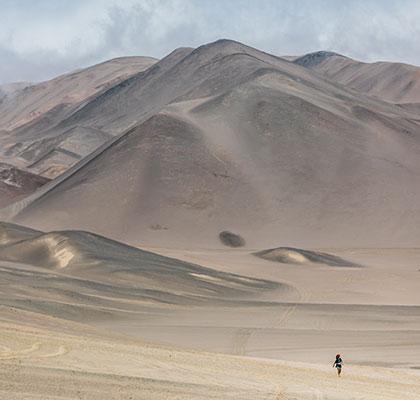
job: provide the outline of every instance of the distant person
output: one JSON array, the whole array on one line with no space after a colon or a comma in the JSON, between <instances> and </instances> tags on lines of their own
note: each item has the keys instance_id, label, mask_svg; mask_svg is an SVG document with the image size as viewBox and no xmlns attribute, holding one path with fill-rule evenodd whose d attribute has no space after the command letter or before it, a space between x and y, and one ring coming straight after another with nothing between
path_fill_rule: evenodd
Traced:
<instances>
[{"instance_id":1,"label":"distant person","mask_svg":"<svg viewBox=\"0 0 420 400\"><path fill-rule=\"evenodd\" d=\"M337 353L335 361L333 365L337 370L337 373L340 378L343 362L343 361L339 353L338 355Z\"/></svg>"}]
</instances>

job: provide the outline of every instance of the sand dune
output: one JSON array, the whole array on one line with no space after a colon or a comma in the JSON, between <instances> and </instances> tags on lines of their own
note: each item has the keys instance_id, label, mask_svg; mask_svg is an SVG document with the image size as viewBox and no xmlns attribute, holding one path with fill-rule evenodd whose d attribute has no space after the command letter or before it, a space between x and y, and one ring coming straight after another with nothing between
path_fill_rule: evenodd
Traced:
<instances>
[{"instance_id":1,"label":"sand dune","mask_svg":"<svg viewBox=\"0 0 420 400\"><path fill-rule=\"evenodd\" d=\"M17 279L13 276L21 275L19 282L20 290L32 292L37 300L33 300L33 304L46 302L48 296L42 294L44 289L49 293L66 298L79 298L81 303L92 301L99 304L101 298L111 301L112 295L117 295L116 302L123 302L122 294L134 300L137 296L139 300L169 304L186 303L197 304L207 301L223 302L223 300L259 297L267 290L293 291L291 287L285 284L217 271L138 249L86 232L68 231L44 233L9 224L2 223L0 234L0 259L12 263L22 264L30 266L30 273L24 268L14 270L4 267L2 274L4 279ZM49 277L41 287L32 285L31 281L37 274L37 266L39 275ZM55 272L60 271L64 276L56 276ZM9 299L8 294L3 293L4 300ZM13 290L9 295L13 297ZM16 302L20 303L19 296ZM39 297L35 295L39 291Z\"/></svg>"},{"instance_id":2,"label":"sand dune","mask_svg":"<svg viewBox=\"0 0 420 400\"><path fill-rule=\"evenodd\" d=\"M265 250L254 253L257 256L267 260L290 264L298 264L313 263L322 264L339 267L359 267L361 266L337 256L323 252L300 249L288 247L280 247L278 248Z\"/></svg>"}]
</instances>

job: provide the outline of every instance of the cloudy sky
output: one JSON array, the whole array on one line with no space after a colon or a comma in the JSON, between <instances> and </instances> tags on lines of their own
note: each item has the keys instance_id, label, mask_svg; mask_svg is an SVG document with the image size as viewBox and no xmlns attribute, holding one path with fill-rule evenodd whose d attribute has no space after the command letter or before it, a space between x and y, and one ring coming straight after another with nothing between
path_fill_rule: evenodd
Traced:
<instances>
[{"instance_id":1,"label":"cloudy sky","mask_svg":"<svg viewBox=\"0 0 420 400\"><path fill-rule=\"evenodd\" d=\"M319 50L332 50L362 60L382 60L401 61L420 65L420 0L412 0L238 0L0 0L0 83L19 81L39 81L81 67L119 56L130 55L147 55L160 58L178 46L196 46L222 38L234 39L266 51L280 55L299 54Z\"/></svg>"}]
</instances>

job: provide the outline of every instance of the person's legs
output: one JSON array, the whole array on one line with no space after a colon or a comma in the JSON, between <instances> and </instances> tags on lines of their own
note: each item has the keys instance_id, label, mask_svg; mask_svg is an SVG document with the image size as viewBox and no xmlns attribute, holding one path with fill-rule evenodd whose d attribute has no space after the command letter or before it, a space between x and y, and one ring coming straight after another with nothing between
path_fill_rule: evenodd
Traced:
<instances>
[{"instance_id":1,"label":"person's legs","mask_svg":"<svg viewBox=\"0 0 420 400\"><path fill-rule=\"evenodd\" d=\"M339 378L341 374L341 368L337 368L337 371Z\"/></svg>"}]
</instances>

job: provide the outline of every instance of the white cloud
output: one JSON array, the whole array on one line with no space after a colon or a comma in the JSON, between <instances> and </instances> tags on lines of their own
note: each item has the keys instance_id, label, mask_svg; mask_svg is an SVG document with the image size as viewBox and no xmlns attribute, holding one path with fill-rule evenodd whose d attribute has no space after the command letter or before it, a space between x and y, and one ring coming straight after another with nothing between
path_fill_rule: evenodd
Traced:
<instances>
[{"instance_id":1,"label":"white cloud","mask_svg":"<svg viewBox=\"0 0 420 400\"><path fill-rule=\"evenodd\" d=\"M277 54L300 54L321 49L333 50L363 60L388 59L420 64L420 54L417 48L420 38L420 2L416 0L311 0L282 1L278 0L255 1L247 0L78 0L0 0L1 17L0 32L0 83L19 80L40 80L76 68L117 56L130 55L151 55L160 58L178 46L196 46L223 37L231 38Z\"/></svg>"}]
</instances>

